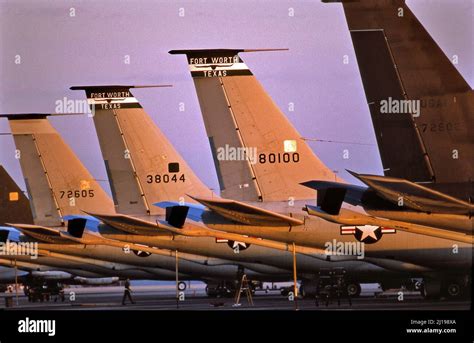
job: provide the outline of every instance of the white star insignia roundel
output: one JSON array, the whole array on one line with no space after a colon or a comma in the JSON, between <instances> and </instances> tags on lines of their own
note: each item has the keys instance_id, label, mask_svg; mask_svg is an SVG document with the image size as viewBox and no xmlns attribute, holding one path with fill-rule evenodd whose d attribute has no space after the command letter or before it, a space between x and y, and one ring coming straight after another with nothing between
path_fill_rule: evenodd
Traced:
<instances>
[{"instance_id":1,"label":"white star insignia roundel","mask_svg":"<svg viewBox=\"0 0 474 343\"><path fill-rule=\"evenodd\" d=\"M342 225L340 228L341 235L353 235L358 241L370 244L377 242L382 238L383 234L392 234L396 233L396 229L388 227L383 227L370 225L350 226L346 226Z\"/></svg>"},{"instance_id":2,"label":"white star insignia roundel","mask_svg":"<svg viewBox=\"0 0 474 343\"><path fill-rule=\"evenodd\" d=\"M245 250L248 247L246 243L237 241L231 241L228 243L231 243L233 249L238 248L241 250Z\"/></svg>"},{"instance_id":3,"label":"white star insignia roundel","mask_svg":"<svg viewBox=\"0 0 474 343\"><path fill-rule=\"evenodd\" d=\"M376 230L377 230L381 227L375 226L365 225L367 226L357 226L356 228L362 231L362 235L360 239L362 241L368 237L378 240L378 238L376 234Z\"/></svg>"}]
</instances>

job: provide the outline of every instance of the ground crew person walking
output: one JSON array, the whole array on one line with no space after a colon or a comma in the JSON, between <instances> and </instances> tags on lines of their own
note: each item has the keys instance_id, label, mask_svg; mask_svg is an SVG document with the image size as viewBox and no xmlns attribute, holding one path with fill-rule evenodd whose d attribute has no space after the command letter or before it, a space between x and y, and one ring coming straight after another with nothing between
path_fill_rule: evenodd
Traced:
<instances>
[{"instance_id":1,"label":"ground crew person walking","mask_svg":"<svg viewBox=\"0 0 474 343\"><path fill-rule=\"evenodd\" d=\"M5 307L13 307L13 288L12 286L8 286L7 289L5 296Z\"/></svg>"},{"instance_id":2,"label":"ground crew person walking","mask_svg":"<svg viewBox=\"0 0 474 343\"><path fill-rule=\"evenodd\" d=\"M125 281L125 287L122 301L122 305L125 305L125 301L127 297L129 297L128 298L132 304L135 304L134 300L132 299L131 292L132 292L130 286L130 280L127 278Z\"/></svg>"}]
</instances>

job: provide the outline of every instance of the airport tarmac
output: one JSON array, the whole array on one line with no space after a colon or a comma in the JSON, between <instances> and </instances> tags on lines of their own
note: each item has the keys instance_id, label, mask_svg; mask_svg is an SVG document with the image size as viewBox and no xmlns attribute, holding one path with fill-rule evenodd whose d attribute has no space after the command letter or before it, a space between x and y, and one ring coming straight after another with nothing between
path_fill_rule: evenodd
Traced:
<instances>
[{"instance_id":1,"label":"airport tarmac","mask_svg":"<svg viewBox=\"0 0 474 343\"><path fill-rule=\"evenodd\" d=\"M286 297L281 295L279 290L271 290L267 292L261 290L257 291L253 297L254 306L249 305L243 292L239 306L234 306L234 297L226 298L210 298L205 295L204 286L199 285L191 285L185 292L185 300L177 302L175 287L171 285L149 286L132 286L135 304L122 305L123 286L105 287L81 287L65 289L65 301L31 302L22 293L18 295L18 305L15 295L13 299L14 306L8 310L76 310L80 311L109 310L243 310L294 310L296 305ZM360 297L351 299L352 306L346 298L342 298L339 306L335 298L327 305L321 302L318 307L314 299L297 299L298 310L342 310L346 311L369 310L469 310L470 306L469 300L448 300L444 299L435 301L423 299L418 292L404 292L403 300L399 300L398 290L383 292L376 290L364 289ZM0 308L5 308L5 303L2 298Z\"/></svg>"}]
</instances>

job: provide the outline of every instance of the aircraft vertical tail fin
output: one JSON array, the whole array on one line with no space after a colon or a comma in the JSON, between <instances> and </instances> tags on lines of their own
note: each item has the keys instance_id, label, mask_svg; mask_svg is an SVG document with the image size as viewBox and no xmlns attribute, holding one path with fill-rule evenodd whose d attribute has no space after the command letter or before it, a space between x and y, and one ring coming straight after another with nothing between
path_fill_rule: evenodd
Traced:
<instances>
[{"instance_id":1,"label":"aircraft vertical tail fin","mask_svg":"<svg viewBox=\"0 0 474 343\"><path fill-rule=\"evenodd\" d=\"M403 0L358 0L342 2L354 47L373 123L386 176L398 177L414 181L429 181L445 183L472 180L474 176L474 141L471 136L474 129L474 93L469 85L412 12Z\"/></svg>"},{"instance_id":2,"label":"aircraft vertical tail fin","mask_svg":"<svg viewBox=\"0 0 474 343\"><path fill-rule=\"evenodd\" d=\"M0 166L0 226L2 226L6 223L16 223L33 224L33 219L30 204L28 199L8 173L3 166Z\"/></svg>"},{"instance_id":3,"label":"aircraft vertical tail fin","mask_svg":"<svg viewBox=\"0 0 474 343\"><path fill-rule=\"evenodd\" d=\"M82 210L87 211L97 210L107 212L114 212L114 205L108 196L47 119L48 114L16 114L14 115L3 115L8 119L18 153L19 159L31 205L35 224L43 226L58 226L63 224L62 216L82 214Z\"/></svg>"},{"instance_id":4,"label":"aircraft vertical tail fin","mask_svg":"<svg viewBox=\"0 0 474 343\"><path fill-rule=\"evenodd\" d=\"M239 55L242 52L269 51L276 49L247 50L237 49L216 49L212 50L171 50L169 54L185 54L191 71L214 158L215 165L223 197L246 201L286 201L290 199L308 199L314 196L309 190L299 184L309 179L337 180L336 175L318 159L307 144L266 92Z\"/></svg>"},{"instance_id":5,"label":"aircraft vertical tail fin","mask_svg":"<svg viewBox=\"0 0 474 343\"><path fill-rule=\"evenodd\" d=\"M212 196L211 191L202 183L141 106L129 89L135 88L156 87L162 86L77 86L70 89L77 90L84 90L94 114L94 121L103 157L109 178L114 199L119 213L130 215L153 215L164 214L164 210L152 204L164 201L193 201L187 194Z\"/></svg>"}]
</instances>

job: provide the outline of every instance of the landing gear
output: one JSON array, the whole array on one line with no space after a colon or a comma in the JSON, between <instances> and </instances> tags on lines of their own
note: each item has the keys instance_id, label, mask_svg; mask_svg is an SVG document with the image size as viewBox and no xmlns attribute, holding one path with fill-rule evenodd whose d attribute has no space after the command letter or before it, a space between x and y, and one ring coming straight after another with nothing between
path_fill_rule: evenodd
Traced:
<instances>
[{"instance_id":1,"label":"landing gear","mask_svg":"<svg viewBox=\"0 0 474 343\"><path fill-rule=\"evenodd\" d=\"M352 304L352 299L353 295L360 295L360 286L359 284L346 279L346 271L342 268L335 268L328 270L320 270L317 290L317 294L315 298L315 304L319 307L320 301L324 302L326 307L334 300L336 300L339 307L341 304L341 299L346 298L350 307Z\"/></svg>"},{"instance_id":2,"label":"landing gear","mask_svg":"<svg viewBox=\"0 0 474 343\"><path fill-rule=\"evenodd\" d=\"M323 270L320 272L317 280L303 280L299 290L300 295L304 298L313 298L319 295L323 290L329 286L329 288L335 288L342 296L352 298L360 296L361 292L361 284L345 276L345 271L336 268L331 270Z\"/></svg>"},{"instance_id":3,"label":"landing gear","mask_svg":"<svg viewBox=\"0 0 474 343\"><path fill-rule=\"evenodd\" d=\"M385 279L381 282L379 284L381 289L385 292L391 289L401 289L405 288L406 290L413 291L420 291L422 283L421 280L413 279L409 278L405 279L406 278L402 278L398 279L391 279L389 280Z\"/></svg>"},{"instance_id":4,"label":"landing gear","mask_svg":"<svg viewBox=\"0 0 474 343\"><path fill-rule=\"evenodd\" d=\"M420 291L423 297L427 299L438 299L442 297L450 299L459 299L469 294L469 284L468 280L461 278L454 278L442 280L436 280L430 279L424 280L422 285Z\"/></svg>"},{"instance_id":5,"label":"landing gear","mask_svg":"<svg viewBox=\"0 0 474 343\"><path fill-rule=\"evenodd\" d=\"M421 290L423 286L423 282L421 281L414 281L413 284L413 290L416 291L421 291Z\"/></svg>"},{"instance_id":6,"label":"landing gear","mask_svg":"<svg viewBox=\"0 0 474 343\"><path fill-rule=\"evenodd\" d=\"M178 290L181 291L185 291L187 287L186 283L181 281L181 282L178 283Z\"/></svg>"},{"instance_id":7,"label":"landing gear","mask_svg":"<svg viewBox=\"0 0 474 343\"><path fill-rule=\"evenodd\" d=\"M319 281L317 280L303 280L299 289L299 294L304 298L314 298L318 293L318 289ZM294 290L292 288L291 286L290 291Z\"/></svg>"},{"instance_id":8,"label":"landing gear","mask_svg":"<svg viewBox=\"0 0 474 343\"><path fill-rule=\"evenodd\" d=\"M426 299L439 299L441 295L441 281L437 280L424 280L420 290L421 295Z\"/></svg>"},{"instance_id":9,"label":"landing gear","mask_svg":"<svg viewBox=\"0 0 474 343\"><path fill-rule=\"evenodd\" d=\"M461 296L461 287L458 283L454 282L450 282L452 283L448 283L445 290L446 294L449 298L456 298Z\"/></svg>"},{"instance_id":10,"label":"landing gear","mask_svg":"<svg viewBox=\"0 0 474 343\"><path fill-rule=\"evenodd\" d=\"M360 296L361 292L361 287L359 283L348 281L346 285L346 292L348 296L352 298Z\"/></svg>"},{"instance_id":11,"label":"landing gear","mask_svg":"<svg viewBox=\"0 0 474 343\"><path fill-rule=\"evenodd\" d=\"M233 296L235 292L235 287L233 283L225 282L221 282L219 283L208 283L206 286L205 290L208 297L213 298L219 298L224 297L228 298L233 297Z\"/></svg>"},{"instance_id":12,"label":"landing gear","mask_svg":"<svg viewBox=\"0 0 474 343\"><path fill-rule=\"evenodd\" d=\"M460 278L458 279L449 279L442 283L442 295L447 298L452 299L460 299L469 296L470 285L468 280Z\"/></svg>"},{"instance_id":13,"label":"landing gear","mask_svg":"<svg viewBox=\"0 0 474 343\"><path fill-rule=\"evenodd\" d=\"M27 297L29 302L48 302L52 300L55 302L59 301L63 302L65 301L64 288L62 284L57 282L50 282L38 280L34 280L28 284L24 285L24 293Z\"/></svg>"}]
</instances>

